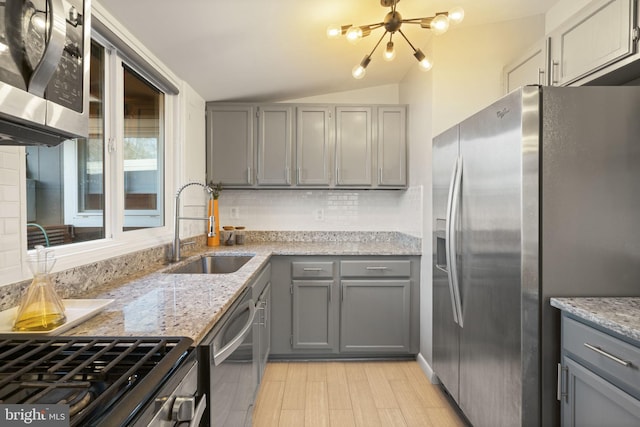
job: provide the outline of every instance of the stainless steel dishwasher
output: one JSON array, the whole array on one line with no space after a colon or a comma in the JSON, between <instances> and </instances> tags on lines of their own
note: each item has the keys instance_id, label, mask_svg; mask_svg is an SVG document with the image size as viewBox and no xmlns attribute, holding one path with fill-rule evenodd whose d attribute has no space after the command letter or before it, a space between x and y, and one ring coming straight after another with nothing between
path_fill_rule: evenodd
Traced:
<instances>
[{"instance_id":1,"label":"stainless steel dishwasher","mask_svg":"<svg viewBox=\"0 0 640 427\"><path fill-rule=\"evenodd\" d=\"M207 335L199 347L199 354L201 370L199 380L200 394L209 396L208 413L206 413L202 425L208 425L212 427L233 427L250 426L254 400L258 385L257 368L258 361L253 355L253 336L252 331L256 314L256 305L251 294L251 289L246 289L223 317Z\"/></svg>"}]
</instances>

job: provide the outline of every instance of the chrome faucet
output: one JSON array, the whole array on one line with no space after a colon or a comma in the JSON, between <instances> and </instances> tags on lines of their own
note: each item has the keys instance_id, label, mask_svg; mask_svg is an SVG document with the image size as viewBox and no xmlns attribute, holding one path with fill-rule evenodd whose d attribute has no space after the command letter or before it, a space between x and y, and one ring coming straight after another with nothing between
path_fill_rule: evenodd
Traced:
<instances>
[{"instance_id":1,"label":"chrome faucet","mask_svg":"<svg viewBox=\"0 0 640 427\"><path fill-rule=\"evenodd\" d=\"M215 237L215 220L213 214L206 218L196 217L180 217L180 197L181 193L185 188L194 185L202 186L208 193L210 198L213 197L213 189L206 185L198 182L191 182L180 187L175 196L175 216L173 250L173 261L176 262L180 260L180 243L179 230L180 220L203 220L208 221L208 230L207 237Z\"/></svg>"}]
</instances>

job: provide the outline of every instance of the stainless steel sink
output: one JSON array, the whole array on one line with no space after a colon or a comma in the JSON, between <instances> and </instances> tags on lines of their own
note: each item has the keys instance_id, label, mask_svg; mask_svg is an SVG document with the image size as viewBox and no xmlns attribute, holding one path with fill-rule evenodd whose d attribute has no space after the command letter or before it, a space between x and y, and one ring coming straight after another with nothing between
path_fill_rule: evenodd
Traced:
<instances>
[{"instance_id":1,"label":"stainless steel sink","mask_svg":"<svg viewBox=\"0 0 640 427\"><path fill-rule=\"evenodd\" d=\"M226 274L235 272L248 262L248 261L254 257L250 255L208 255L166 272L169 274Z\"/></svg>"}]
</instances>

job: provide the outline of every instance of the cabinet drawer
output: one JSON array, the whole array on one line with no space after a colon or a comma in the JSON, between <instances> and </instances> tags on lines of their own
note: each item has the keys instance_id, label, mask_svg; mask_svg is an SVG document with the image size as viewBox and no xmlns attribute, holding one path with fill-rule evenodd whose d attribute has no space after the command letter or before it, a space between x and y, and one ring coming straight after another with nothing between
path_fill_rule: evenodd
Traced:
<instances>
[{"instance_id":1,"label":"cabinet drawer","mask_svg":"<svg viewBox=\"0 0 640 427\"><path fill-rule=\"evenodd\" d=\"M292 262L292 277L297 278L332 278L334 271L334 263L329 261L323 262Z\"/></svg>"},{"instance_id":2,"label":"cabinet drawer","mask_svg":"<svg viewBox=\"0 0 640 427\"><path fill-rule=\"evenodd\" d=\"M411 273L411 265L409 260L368 260L360 261L350 260L348 261L341 261L340 265L341 271L341 277L410 277Z\"/></svg>"},{"instance_id":3,"label":"cabinet drawer","mask_svg":"<svg viewBox=\"0 0 640 427\"><path fill-rule=\"evenodd\" d=\"M640 399L640 348L567 317L563 317L562 328L563 343L564 351L571 353L575 357L589 364L603 376L616 385L636 397Z\"/></svg>"}]
</instances>

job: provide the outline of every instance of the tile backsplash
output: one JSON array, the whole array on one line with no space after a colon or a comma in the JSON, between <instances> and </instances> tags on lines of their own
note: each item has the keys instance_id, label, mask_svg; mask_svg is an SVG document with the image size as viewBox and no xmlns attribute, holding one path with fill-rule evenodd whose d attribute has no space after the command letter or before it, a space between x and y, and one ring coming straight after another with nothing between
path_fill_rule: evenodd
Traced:
<instances>
[{"instance_id":1,"label":"tile backsplash","mask_svg":"<svg viewBox=\"0 0 640 427\"><path fill-rule=\"evenodd\" d=\"M422 186L415 186L405 191L389 190L224 190L219 200L221 225L242 225L252 230L359 231L396 231L421 237L422 211Z\"/></svg>"}]
</instances>

